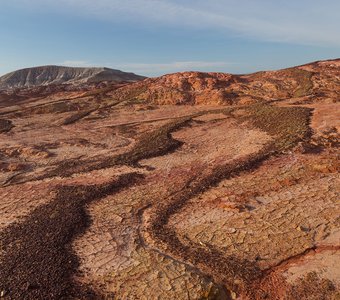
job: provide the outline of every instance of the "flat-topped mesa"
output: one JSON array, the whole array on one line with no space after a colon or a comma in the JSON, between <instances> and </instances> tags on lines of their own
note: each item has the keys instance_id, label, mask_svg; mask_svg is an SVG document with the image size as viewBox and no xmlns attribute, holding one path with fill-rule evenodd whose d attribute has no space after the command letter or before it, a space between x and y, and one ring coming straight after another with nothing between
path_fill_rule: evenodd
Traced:
<instances>
[{"instance_id":1,"label":"flat-topped mesa","mask_svg":"<svg viewBox=\"0 0 340 300\"><path fill-rule=\"evenodd\" d=\"M132 82L145 79L145 77L137 75L133 73L129 73L118 70L107 68L83 68L77 67L55 66L42 66L40 67L36 67L23 69L12 72L0 77L0 89L6 89L27 87L44 86L54 84L68 84L77 85L87 83L96 83L105 81L116 82Z\"/></svg>"}]
</instances>

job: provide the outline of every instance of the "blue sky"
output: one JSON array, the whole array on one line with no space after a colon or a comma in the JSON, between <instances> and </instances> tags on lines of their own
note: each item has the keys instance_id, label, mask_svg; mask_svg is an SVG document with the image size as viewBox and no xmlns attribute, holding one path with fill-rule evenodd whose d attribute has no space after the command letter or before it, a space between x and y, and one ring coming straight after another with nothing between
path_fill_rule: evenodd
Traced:
<instances>
[{"instance_id":1,"label":"blue sky","mask_svg":"<svg viewBox=\"0 0 340 300\"><path fill-rule=\"evenodd\" d=\"M0 75L20 68L50 64L77 66L105 66L150 76L187 70L210 71L220 71L234 73L247 73L259 70L276 69L305 63L316 60L340 57L340 1L335 0L179 0L15 0L0 0Z\"/></svg>"}]
</instances>

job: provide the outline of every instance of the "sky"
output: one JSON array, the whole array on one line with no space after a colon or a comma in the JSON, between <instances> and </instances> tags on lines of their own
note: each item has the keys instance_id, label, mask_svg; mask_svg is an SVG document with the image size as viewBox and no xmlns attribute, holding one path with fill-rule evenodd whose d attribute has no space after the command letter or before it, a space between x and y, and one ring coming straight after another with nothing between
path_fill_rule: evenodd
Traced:
<instances>
[{"instance_id":1,"label":"sky","mask_svg":"<svg viewBox=\"0 0 340 300\"><path fill-rule=\"evenodd\" d=\"M334 0L96 0L0 0L0 75L22 68L44 65L61 65L87 67L104 66L149 76L158 76L163 74L189 70L237 73L247 73L263 70L278 69L303 64L313 61L340 57L340 0Z\"/></svg>"}]
</instances>

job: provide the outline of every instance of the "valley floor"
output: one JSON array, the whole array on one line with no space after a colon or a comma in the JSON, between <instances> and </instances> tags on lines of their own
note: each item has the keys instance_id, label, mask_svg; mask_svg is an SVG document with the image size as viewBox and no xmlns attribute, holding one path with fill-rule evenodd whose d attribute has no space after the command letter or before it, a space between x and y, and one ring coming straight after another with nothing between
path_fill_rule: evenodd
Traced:
<instances>
[{"instance_id":1,"label":"valley floor","mask_svg":"<svg viewBox=\"0 0 340 300\"><path fill-rule=\"evenodd\" d=\"M0 109L1 118L11 120L14 127L0 134L0 294L5 299L301 299L339 299L340 295L340 228L338 127L340 118L336 104L297 106L267 104L244 106L156 106L133 104L90 110L80 116L71 111L56 113L45 111L24 113L26 108Z\"/></svg>"}]
</instances>

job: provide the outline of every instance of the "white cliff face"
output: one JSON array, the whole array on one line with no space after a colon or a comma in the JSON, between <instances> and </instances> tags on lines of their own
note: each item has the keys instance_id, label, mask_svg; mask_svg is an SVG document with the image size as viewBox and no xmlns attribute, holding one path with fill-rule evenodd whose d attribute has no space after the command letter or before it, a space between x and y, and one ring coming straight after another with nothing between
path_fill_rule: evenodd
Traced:
<instances>
[{"instance_id":1,"label":"white cliff face","mask_svg":"<svg viewBox=\"0 0 340 300\"><path fill-rule=\"evenodd\" d=\"M25 87L29 87L54 84L72 84L76 85L78 84L99 82L103 81L128 82L136 81L144 79L145 77L137 75L133 73L128 73L117 70L106 68L80 68L74 67L52 66L43 66L41 67L37 67L24 69L12 72L0 77L0 89L5 89Z\"/></svg>"}]
</instances>

